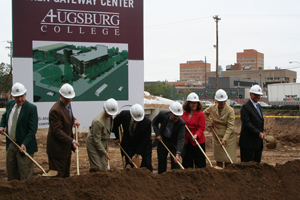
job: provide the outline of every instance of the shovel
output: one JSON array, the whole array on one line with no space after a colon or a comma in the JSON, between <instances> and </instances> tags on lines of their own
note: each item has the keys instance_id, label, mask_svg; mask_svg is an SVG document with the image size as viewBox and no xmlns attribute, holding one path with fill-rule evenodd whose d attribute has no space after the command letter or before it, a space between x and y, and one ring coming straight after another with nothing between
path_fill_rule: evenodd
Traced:
<instances>
[{"instance_id":1,"label":"shovel","mask_svg":"<svg viewBox=\"0 0 300 200\"><path fill-rule=\"evenodd\" d=\"M199 144L197 140L195 139L194 139L193 135L187 126L185 125L186 128L190 134L194 141L197 145L201 151L208 161L211 167L213 167L212 163L211 162L202 148Z\"/></svg>"},{"instance_id":2,"label":"shovel","mask_svg":"<svg viewBox=\"0 0 300 200\"><path fill-rule=\"evenodd\" d=\"M138 168L136 164L133 162L132 161L128 154L126 152L118 142L118 145L123 152L127 157L132 164L133 164L135 168Z\"/></svg>"},{"instance_id":3,"label":"shovel","mask_svg":"<svg viewBox=\"0 0 300 200\"><path fill-rule=\"evenodd\" d=\"M121 143L123 135L123 130L122 123L119 127L119 139L120 143ZM122 158L123 170L125 167L125 159L123 155Z\"/></svg>"},{"instance_id":4,"label":"shovel","mask_svg":"<svg viewBox=\"0 0 300 200\"><path fill-rule=\"evenodd\" d=\"M233 162L230 156L224 146L222 144L222 147L226 155L230 161L232 165ZM212 129L212 130L214 134L218 140L221 145L221 142L218 136L213 128Z\"/></svg>"},{"instance_id":5,"label":"shovel","mask_svg":"<svg viewBox=\"0 0 300 200\"><path fill-rule=\"evenodd\" d=\"M161 139L160 143L161 142L170 154L174 159L175 161L176 159L176 158L172 153L167 147ZM182 169L185 169L179 161L177 162Z\"/></svg>"},{"instance_id":6,"label":"shovel","mask_svg":"<svg viewBox=\"0 0 300 200\"><path fill-rule=\"evenodd\" d=\"M21 148L18 144L14 141L4 132L5 136L15 145L19 148L18 149L22 150L23 153L35 164L40 168L43 172L42 176L46 176L44 177L48 176L52 177L53 176L57 176L58 172L54 170L49 170L48 174L33 158L27 153L27 152L22 149Z\"/></svg>"},{"instance_id":7,"label":"shovel","mask_svg":"<svg viewBox=\"0 0 300 200\"><path fill-rule=\"evenodd\" d=\"M268 135L265 137L264 138L266 142L266 147L269 149L275 149L276 147L276 141L274 137L269 135Z\"/></svg>"},{"instance_id":8,"label":"shovel","mask_svg":"<svg viewBox=\"0 0 300 200\"><path fill-rule=\"evenodd\" d=\"M79 153L78 146L76 146L76 157L77 171L77 175L80 175L79 168ZM76 138L76 142L78 142L78 137L77 126L75 126L75 132Z\"/></svg>"}]
</instances>

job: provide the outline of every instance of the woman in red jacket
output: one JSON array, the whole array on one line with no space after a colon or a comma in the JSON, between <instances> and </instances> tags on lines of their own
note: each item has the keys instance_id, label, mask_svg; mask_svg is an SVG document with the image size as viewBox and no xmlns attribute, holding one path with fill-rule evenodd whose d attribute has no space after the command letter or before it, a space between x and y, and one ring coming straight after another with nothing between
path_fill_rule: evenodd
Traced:
<instances>
[{"instance_id":1,"label":"woman in red jacket","mask_svg":"<svg viewBox=\"0 0 300 200\"><path fill-rule=\"evenodd\" d=\"M195 163L195 168L201 168L206 167L206 161L205 157L199 148L194 141L195 138L205 152L205 137L204 133L205 127L205 114L201 111L203 107L202 103L199 100L199 96L193 92L188 95L186 102L183 105L184 112L182 116L183 120L186 122L186 126L189 128L193 135L193 139L188 130L185 130L185 154L183 158L183 164L184 168L193 168Z\"/></svg>"}]
</instances>

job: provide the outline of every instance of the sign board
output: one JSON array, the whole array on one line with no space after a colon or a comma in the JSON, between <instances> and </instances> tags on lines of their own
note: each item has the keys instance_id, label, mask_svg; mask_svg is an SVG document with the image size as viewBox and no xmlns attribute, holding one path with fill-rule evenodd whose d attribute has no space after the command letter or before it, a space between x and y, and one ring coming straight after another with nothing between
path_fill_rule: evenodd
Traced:
<instances>
[{"instance_id":1,"label":"sign board","mask_svg":"<svg viewBox=\"0 0 300 200\"><path fill-rule=\"evenodd\" d=\"M76 96L72 100L72 106L74 115L83 126L89 126L95 116L103 110L103 102L110 98L117 99L121 111L136 103L143 104L144 78L143 45L143 1L121 0L12 0L13 14L13 81L23 83L28 90L26 99L38 107L39 128L48 127L48 113L54 103L59 100L59 87L65 83L71 84L74 88Z\"/></svg>"}]
</instances>

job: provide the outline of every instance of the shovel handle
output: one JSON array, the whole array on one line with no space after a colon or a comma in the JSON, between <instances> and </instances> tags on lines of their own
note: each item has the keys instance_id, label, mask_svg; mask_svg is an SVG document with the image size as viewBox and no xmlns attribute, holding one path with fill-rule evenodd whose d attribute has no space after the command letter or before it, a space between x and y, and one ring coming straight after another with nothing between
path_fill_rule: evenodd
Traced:
<instances>
[{"instance_id":1,"label":"shovel handle","mask_svg":"<svg viewBox=\"0 0 300 200\"><path fill-rule=\"evenodd\" d=\"M17 143L13 140L4 132L5 136L15 145L21 150L22 150L23 153L33 162L42 170L44 174L47 174L45 170L30 156L27 152L22 149L21 148Z\"/></svg>"},{"instance_id":2,"label":"shovel handle","mask_svg":"<svg viewBox=\"0 0 300 200\"><path fill-rule=\"evenodd\" d=\"M194 139L193 135L187 126L186 124L185 126L186 128L193 139L194 141L197 145L201 151L208 161L211 167L213 167L213 166L211 162L202 148L196 139Z\"/></svg>"},{"instance_id":3,"label":"shovel handle","mask_svg":"<svg viewBox=\"0 0 300 200\"><path fill-rule=\"evenodd\" d=\"M176 158L172 153L167 147L161 139L160 141L164 146L173 158L176 160ZM182 169L185 169L179 161L177 161L177 162Z\"/></svg>"},{"instance_id":4,"label":"shovel handle","mask_svg":"<svg viewBox=\"0 0 300 200\"><path fill-rule=\"evenodd\" d=\"M123 129L122 124L118 127L119 129L119 139L120 143L121 143L123 135ZM124 156L122 156L122 160L123 170L125 167L125 163Z\"/></svg>"},{"instance_id":5,"label":"shovel handle","mask_svg":"<svg viewBox=\"0 0 300 200\"><path fill-rule=\"evenodd\" d=\"M223 145L221 145L223 149L226 155L227 156L231 163L232 165L233 162L227 151ZM218 140L220 144L221 144L221 141L213 128L212 129L212 130L214 134Z\"/></svg>"},{"instance_id":6,"label":"shovel handle","mask_svg":"<svg viewBox=\"0 0 300 200\"><path fill-rule=\"evenodd\" d=\"M77 171L77 175L80 175L79 168L79 153L78 146L76 146L76 159ZM78 142L78 136L77 127L75 124L75 130L76 142Z\"/></svg>"},{"instance_id":7,"label":"shovel handle","mask_svg":"<svg viewBox=\"0 0 300 200\"><path fill-rule=\"evenodd\" d=\"M133 162L132 161L132 160L126 152L121 146L118 142L118 145L123 152L127 157L132 164L133 164L135 168L138 168L136 164Z\"/></svg>"}]
</instances>

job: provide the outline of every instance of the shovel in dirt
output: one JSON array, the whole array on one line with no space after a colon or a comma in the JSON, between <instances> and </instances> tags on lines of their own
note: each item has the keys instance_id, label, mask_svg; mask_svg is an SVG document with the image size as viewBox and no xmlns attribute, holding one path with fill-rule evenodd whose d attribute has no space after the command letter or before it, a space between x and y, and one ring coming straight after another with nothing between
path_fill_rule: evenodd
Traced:
<instances>
[{"instance_id":1,"label":"shovel in dirt","mask_svg":"<svg viewBox=\"0 0 300 200\"><path fill-rule=\"evenodd\" d=\"M33 158L27 153L27 152L22 149L21 148L17 143L13 140L4 132L5 136L15 145L19 148L18 149L22 150L23 153L35 164L43 171L42 177L43 176L47 177L48 176L50 177L57 176L58 172L54 170L49 170L48 174Z\"/></svg>"},{"instance_id":2,"label":"shovel in dirt","mask_svg":"<svg viewBox=\"0 0 300 200\"><path fill-rule=\"evenodd\" d=\"M222 147L226 155L231 163L232 165L233 162L230 156L224 146L222 144ZM212 127L212 130L214 134L218 140L221 145L221 141L214 129Z\"/></svg>"},{"instance_id":3,"label":"shovel in dirt","mask_svg":"<svg viewBox=\"0 0 300 200\"><path fill-rule=\"evenodd\" d=\"M133 162L132 161L128 154L126 152L118 142L118 145L123 152L129 160L134 166L136 168L138 168L136 164Z\"/></svg>"},{"instance_id":4,"label":"shovel in dirt","mask_svg":"<svg viewBox=\"0 0 300 200\"><path fill-rule=\"evenodd\" d=\"M206 154L196 139L194 139L193 135L187 126L185 125L186 128L190 134L194 141L197 145L203 154L205 156L211 167L213 167L213 166L211 162ZM216 166L213 168L218 169L222 169L224 168L218 167L220 166Z\"/></svg>"},{"instance_id":5,"label":"shovel in dirt","mask_svg":"<svg viewBox=\"0 0 300 200\"><path fill-rule=\"evenodd\" d=\"M160 142L163 144L166 149L170 154L173 158L175 161L176 159L176 158L172 153L167 147L162 140ZM179 161L176 163L182 168L180 169L185 169Z\"/></svg>"}]
</instances>

